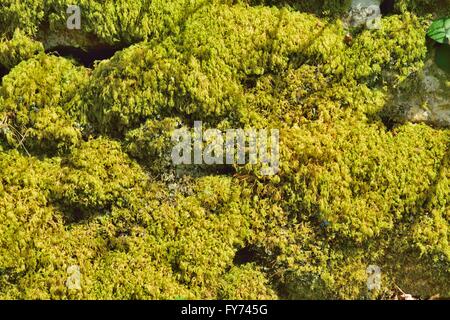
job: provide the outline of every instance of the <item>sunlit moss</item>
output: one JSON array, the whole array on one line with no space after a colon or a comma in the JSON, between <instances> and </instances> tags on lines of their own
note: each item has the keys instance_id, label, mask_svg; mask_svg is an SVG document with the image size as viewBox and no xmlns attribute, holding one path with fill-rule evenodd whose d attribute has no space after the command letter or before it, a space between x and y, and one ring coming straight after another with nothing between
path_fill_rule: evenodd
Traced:
<instances>
[{"instance_id":1,"label":"sunlit moss","mask_svg":"<svg viewBox=\"0 0 450 320\"><path fill-rule=\"evenodd\" d=\"M0 86L0 254L0 298L79 299L337 299L387 297L396 284L416 296L449 295L450 264L449 227L449 130L404 122L387 125L385 112L391 88L408 85L407 80L422 68L427 51L425 33L429 18L417 16L427 1L400 1L396 14L383 18L381 30L348 30L339 18L347 9L348 1L298 2L289 9L281 2L224 2L178 1L146 3L81 1L84 33L94 35L103 42L126 46L110 59L97 63L92 70L77 66L75 61L46 54L37 39L42 25L55 31L64 27L66 1L7 1L0 8L1 33L6 37L0 44L0 63L10 70ZM171 131L182 126L190 128L195 120L203 120L205 127L232 128L275 128L280 130L280 173L271 177L261 177L258 165L238 165L219 172L200 166L193 170L178 170L171 165ZM382 283L379 291L368 292L367 266L378 265L382 272ZM67 288L69 266L77 265L81 273L81 291ZM40 14L31 17L29 7Z\"/></svg>"},{"instance_id":2,"label":"sunlit moss","mask_svg":"<svg viewBox=\"0 0 450 320\"><path fill-rule=\"evenodd\" d=\"M0 115L3 125L1 135L11 146L23 148L27 150L53 153L66 150L79 142L81 135L80 130L75 123L76 119L71 117L70 102L76 99L80 86L87 77L86 71L81 68L76 67L69 61L65 59L46 55L42 53L37 56L18 65L3 79L0 89Z\"/></svg>"},{"instance_id":3,"label":"sunlit moss","mask_svg":"<svg viewBox=\"0 0 450 320\"><path fill-rule=\"evenodd\" d=\"M30 58L44 50L43 46L39 41L35 41L24 35L20 29L16 29L13 36L12 40L6 40L0 41L0 64L4 67L9 70L15 66L22 61Z\"/></svg>"}]
</instances>

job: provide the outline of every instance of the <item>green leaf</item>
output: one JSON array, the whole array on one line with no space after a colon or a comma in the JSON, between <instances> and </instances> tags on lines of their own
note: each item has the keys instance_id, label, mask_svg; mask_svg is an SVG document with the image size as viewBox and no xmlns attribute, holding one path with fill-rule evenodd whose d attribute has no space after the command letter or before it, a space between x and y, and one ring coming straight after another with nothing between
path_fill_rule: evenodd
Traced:
<instances>
[{"instance_id":1,"label":"green leaf","mask_svg":"<svg viewBox=\"0 0 450 320\"><path fill-rule=\"evenodd\" d=\"M450 44L450 17L445 17L447 18L442 18L437 20L433 22L429 29L427 33L428 36L437 42L443 44L445 43Z\"/></svg>"}]
</instances>

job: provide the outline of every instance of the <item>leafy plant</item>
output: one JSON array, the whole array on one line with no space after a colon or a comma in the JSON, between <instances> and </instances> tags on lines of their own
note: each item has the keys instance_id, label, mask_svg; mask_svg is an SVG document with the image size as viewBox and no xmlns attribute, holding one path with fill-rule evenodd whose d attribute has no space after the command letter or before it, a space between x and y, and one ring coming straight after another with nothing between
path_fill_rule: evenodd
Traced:
<instances>
[{"instance_id":1,"label":"leafy plant","mask_svg":"<svg viewBox=\"0 0 450 320\"><path fill-rule=\"evenodd\" d=\"M437 20L433 22L429 29L427 33L428 36L437 42L443 44L449 44L450 46L450 17L445 17L447 18L442 18Z\"/></svg>"}]
</instances>

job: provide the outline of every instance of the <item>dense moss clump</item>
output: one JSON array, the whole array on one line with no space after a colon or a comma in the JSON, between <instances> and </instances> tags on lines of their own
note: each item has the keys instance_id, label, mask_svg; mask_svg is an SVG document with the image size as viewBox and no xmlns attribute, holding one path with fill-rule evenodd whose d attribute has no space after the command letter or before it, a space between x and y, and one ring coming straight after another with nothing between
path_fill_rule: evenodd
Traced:
<instances>
[{"instance_id":1,"label":"dense moss clump","mask_svg":"<svg viewBox=\"0 0 450 320\"><path fill-rule=\"evenodd\" d=\"M63 151L78 143L81 137L80 129L71 116L75 111L70 109L71 101L75 101L79 95L78 90L87 77L87 72L81 68L76 67L69 61L65 59L46 55L42 53L34 58L23 62L11 71L3 80L0 89L0 118L3 124L1 135L11 146L51 153Z\"/></svg>"},{"instance_id":2,"label":"dense moss clump","mask_svg":"<svg viewBox=\"0 0 450 320\"><path fill-rule=\"evenodd\" d=\"M12 40L4 40L0 42L0 65L9 70L15 66L22 61L30 58L39 53L44 51L43 45L39 42L32 39L24 35L20 29L16 29L13 36Z\"/></svg>"},{"instance_id":3,"label":"dense moss clump","mask_svg":"<svg viewBox=\"0 0 450 320\"><path fill-rule=\"evenodd\" d=\"M395 11L383 18L380 30L349 29L342 20L352 1L129 1L81 1L82 31L65 31L67 0L6 0L0 7L0 64L5 71L0 88L0 299L321 299L390 298L398 287L417 296L450 296L450 132L448 128L397 120L402 101L391 100L398 87L407 91L430 57L425 34L432 16L450 9L447 0L431 7L430 1L396 1ZM201 119L205 128L251 128L278 129L280 133L280 170L274 176L261 176L259 164L243 164L230 166L174 165L171 160L173 131L182 128L189 130ZM42 52L60 30L75 45L84 48L87 40L120 48L112 57L95 63L91 68L80 66L75 59ZM383 273L380 289L368 290L368 265L378 265Z\"/></svg>"},{"instance_id":4,"label":"dense moss clump","mask_svg":"<svg viewBox=\"0 0 450 320\"><path fill-rule=\"evenodd\" d=\"M105 44L129 44L140 41L157 38L162 39L171 34L176 34L180 32L187 17L203 6L223 2L219 0L212 1L196 0L156 1L145 0L134 2L127 0L81 0L76 3L82 14L81 30L76 31L71 35L76 37L79 46L93 46L88 41L98 41ZM68 0L28 0L24 1L14 0L4 0L0 9L0 33L11 36L16 28L19 28L29 35L33 35L42 38L50 35L56 38L61 38L60 34L67 35L67 20L69 16L67 7L75 4ZM43 39L47 45L53 42Z\"/></svg>"},{"instance_id":5,"label":"dense moss clump","mask_svg":"<svg viewBox=\"0 0 450 320\"><path fill-rule=\"evenodd\" d=\"M155 175L160 175L171 168L171 154L174 144L172 141L172 133L181 126L181 120L176 118L165 118L161 120L148 120L139 128L128 132L125 138L125 149L132 157L136 159Z\"/></svg>"},{"instance_id":6,"label":"dense moss clump","mask_svg":"<svg viewBox=\"0 0 450 320\"><path fill-rule=\"evenodd\" d=\"M23 1L19 0L7 0L2 2L0 9L0 32L4 35L12 36L17 27L18 28L27 34L32 35L37 33L40 24L44 16L44 0L27 0Z\"/></svg>"},{"instance_id":7,"label":"dense moss clump","mask_svg":"<svg viewBox=\"0 0 450 320\"><path fill-rule=\"evenodd\" d=\"M299 28L313 28L322 24L314 17L266 8L248 9L244 7L210 6L198 11L189 20L181 37L169 38L158 44L152 42L135 45L119 53L110 60L100 63L94 72L91 84L87 89L85 96L92 122L104 132L114 135L123 135L125 130L137 128L149 116L169 116L175 114L215 123L225 118L229 121L236 122L242 117L243 110L246 106L245 88L248 81L267 72L272 72L286 68L289 57L295 55L313 39L314 34L299 34L294 31Z\"/></svg>"},{"instance_id":8,"label":"dense moss clump","mask_svg":"<svg viewBox=\"0 0 450 320\"><path fill-rule=\"evenodd\" d=\"M322 16L332 16L341 15L348 12L351 6L352 0L318 0L314 1L302 0L298 1L294 0L248 0L247 2L253 5L283 6L288 6L293 8L296 10L304 12L313 13Z\"/></svg>"}]
</instances>

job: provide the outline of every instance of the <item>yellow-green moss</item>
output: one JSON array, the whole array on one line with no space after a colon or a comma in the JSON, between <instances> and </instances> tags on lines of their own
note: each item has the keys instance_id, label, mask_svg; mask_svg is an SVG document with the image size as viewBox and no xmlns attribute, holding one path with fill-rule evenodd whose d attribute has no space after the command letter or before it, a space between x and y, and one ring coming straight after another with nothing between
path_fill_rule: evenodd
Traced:
<instances>
[{"instance_id":1,"label":"yellow-green moss","mask_svg":"<svg viewBox=\"0 0 450 320\"><path fill-rule=\"evenodd\" d=\"M25 35L23 33L20 29L16 29L13 36L11 40L5 40L0 41L0 64L4 67L9 70L11 69L19 63L32 57L44 50L43 46L40 42L33 40Z\"/></svg>"},{"instance_id":2,"label":"yellow-green moss","mask_svg":"<svg viewBox=\"0 0 450 320\"><path fill-rule=\"evenodd\" d=\"M26 150L53 153L63 151L78 143L81 137L80 129L75 122L76 117L72 118L71 101L75 101L79 95L78 90L87 77L86 71L81 68L75 67L69 60L41 53L37 56L21 63L12 70L8 75L4 77L0 89L0 118L3 124L1 131L1 137L7 141L12 147L22 148Z\"/></svg>"},{"instance_id":3,"label":"yellow-green moss","mask_svg":"<svg viewBox=\"0 0 450 320\"><path fill-rule=\"evenodd\" d=\"M39 14L34 16L20 3L9 0L0 9L1 32L6 36L0 62L12 70L3 78L0 90L0 267L0 298L83 299L289 299L372 298L388 297L395 285L416 296L449 295L450 264L449 229L449 129L433 128L424 124L385 123L390 88L407 84L403 81L422 68L426 53L425 29L429 20L417 16L420 1L403 1L402 14L384 17L381 30L352 30L350 36L338 16L345 11L347 1L298 2L297 10L244 4L194 2L187 10L184 1L154 2L148 7L123 0L114 8L110 2L81 2L82 9L87 10L82 30L106 43L126 45L137 42L87 70L66 59L33 51L39 46L24 34L36 36L48 20L53 31L63 27L66 1L26 1ZM170 165L171 132L182 125L189 129L195 120L204 120L205 127L232 128L275 128L280 130L280 172L274 177L260 177L258 165L242 165L215 172L203 166L178 171ZM381 290L368 292L366 267L375 264L382 268ZM81 291L66 287L69 266L81 268ZM325 20L302 10L328 15Z\"/></svg>"}]
</instances>

